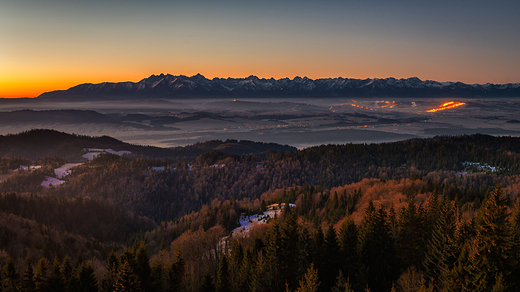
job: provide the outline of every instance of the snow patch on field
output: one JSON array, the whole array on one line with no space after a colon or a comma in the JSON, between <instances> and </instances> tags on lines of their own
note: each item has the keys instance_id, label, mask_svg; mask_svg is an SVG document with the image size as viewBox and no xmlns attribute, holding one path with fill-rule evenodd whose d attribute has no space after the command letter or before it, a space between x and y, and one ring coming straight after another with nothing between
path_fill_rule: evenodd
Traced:
<instances>
[{"instance_id":1,"label":"snow patch on field","mask_svg":"<svg viewBox=\"0 0 520 292\"><path fill-rule=\"evenodd\" d=\"M66 182L64 180L60 180L52 177L46 177L44 181L40 184L44 187L48 187L61 185L62 184Z\"/></svg>"},{"instance_id":2,"label":"snow patch on field","mask_svg":"<svg viewBox=\"0 0 520 292\"><path fill-rule=\"evenodd\" d=\"M241 215L239 221L240 227L235 228L232 232L232 236L244 236L248 234L252 227L262 224L266 224L271 219L275 217L285 207L285 203L280 204L282 205L275 204L268 206L268 210L264 212L260 215L257 214L249 216ZM291 208L295 206L294 204L290 204Z\"/></svg>"},{"instance_id":3,"label":"snow patch on field","mask_svg":"<svg viewBox=\"0 0 520 292\"><path fill-rule=\"evenodd\" d=\"M56 177L61 179L62 178L70 174L71 174L72 170L71 169L77 166L82 165L82 163L68 163L58 168L54 169L54 173L56 174Z\"/></svg>"},{"instance_id":4,"label":"snow patch on field","mask_svg":"<svg viewBox=\"0 0 520 292\"><path fill-rule=\"evenodd\" d=\"M81 156L89 161L92 160L101 154L105 153L109 153L114 154L120 156L127 155L131 154L131 151L121 150L122 151L117 151L110 149L98 149L86 148L83 150L87 151L91 151Z\"/></svg>"},{"instance_id":5,"label":"snow patch on field","mask_svg":"<svg viewBox=\"0 0 520 292\"><path fill-rule=\"evenodd\" d=\"M15 172L19 171L20 170L32 172L32 171L37 170L41 168L41 165L35 165L37 166L33 165L29 166L20 165L20 167L16 169L12 170Z\"/></svg>"}]
</instances>

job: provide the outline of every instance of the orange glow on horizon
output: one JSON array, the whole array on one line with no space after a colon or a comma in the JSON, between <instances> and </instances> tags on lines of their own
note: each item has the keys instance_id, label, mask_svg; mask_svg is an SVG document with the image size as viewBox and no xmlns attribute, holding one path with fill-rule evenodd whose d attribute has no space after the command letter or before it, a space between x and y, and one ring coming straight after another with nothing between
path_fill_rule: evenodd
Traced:
<instances>
[{"instance_id":1,"label":"orange glow on horizon","mask_svg":"<svg viewBox=\"0 0 520 292\"><path fill-rule=\"evenodd\" d=\"M432 109L425 111L431 113L444 110L449 109L455 108L466 104L462 102L457 102L451 101L449 102L443 103L440 107Z\"/></svg>"}]
</instances>

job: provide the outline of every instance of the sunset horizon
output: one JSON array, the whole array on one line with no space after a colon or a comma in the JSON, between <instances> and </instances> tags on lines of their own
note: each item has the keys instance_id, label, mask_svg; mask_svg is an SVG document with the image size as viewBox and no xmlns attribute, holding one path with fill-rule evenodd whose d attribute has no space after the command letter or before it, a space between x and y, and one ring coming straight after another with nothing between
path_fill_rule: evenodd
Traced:
<instances>
[{"instance_id":1,"label":"sunset horizon","mask_svg":"<svg viewBox=\"0 0 520 292\"><path fill-rule=\"evenodd\" d=\"M49 0L42 3L25 0L8 0L3 2L0 12L0 97L35 97L45 92L66 89L79 84L88 83L137 81L153 74L167 73L190 76L200 73L208 78L241 78L253 75L263 78L293 78L297 76L312 78L402 78L417 77L423 80L462 82L468 84L500 84L520 82L520 41L517 36L520 26L515 12L520 10L519 1L473 2L469 5L462 1L442 1L434 3L409 3L403 0L390 2L374 0L357 3L332 1L266 1L255 3L230 0L220 1L207 1L201 0L186 2L156 0L147 2L114 0L109 2L97 0L87 2L79 1Z\"/></svg>"},{"instance_id":2,"label":"sunset horizon","mask_svg":"<svg viewBox=\"0 0 520 292\"><path fill-rule=\"evenodd\" d=\"M309 78L314 80L319 79L337 78L354 79L383 79L392 78L399 79L418 78L423 81L429 80L439 82L459 82L467 84L476 84L481 85L489 83L492 84L513 84L520 83L520 80L513 82L466 82L462 80L440 80L429 78L423 78L416 76L397 77L393 76L380 77L366 76L361 77L341 76L324 76L314 77L307 75L298 75L298 74L291 76L282 75L278 76L265 76L253 74L247 74L242 76L234 75L227 76L213 75L207 75L199 72L192 74L174 74L167 72L161 72L157 73L153 73L139 77L137 76L133 79L129 78L125 80L122 76L118 81L115 78L106 80L97 78L85 81L77 80L66 81L58 80L55 83L51 82L47 83L41 82L28 83L25 87L23 82L19 82L12 87L6 86L2 87L2 92L8 92L0 97L5 99L28 98L35 98L47 92L66 90L78 85L85 84L115 83L126 82L136 83L143 79L153 75L163 75L184 76L191 77L199 74L210 80L216 78L233 78L237 79L246 78L250 76L255 76L261 79L279 79L288 78L292 80L297 77L305 78ZM27 90L27 88L31 88L31 86L34 86L32 90ZM17 92L26 92L17 94Z\"/></svg>"}]
</instances>

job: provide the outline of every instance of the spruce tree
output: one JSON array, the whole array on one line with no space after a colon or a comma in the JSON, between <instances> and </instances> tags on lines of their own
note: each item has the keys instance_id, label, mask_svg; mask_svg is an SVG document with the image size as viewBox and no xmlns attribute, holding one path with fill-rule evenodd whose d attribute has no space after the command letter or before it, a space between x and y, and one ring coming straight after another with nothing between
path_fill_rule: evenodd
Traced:
<instances>
[{"instance_id":1,"label":"spruce tree","mask_svg":"<svg viewBox=\"0 0 520 292\"><path fill-rule=\"evenodd\" d=\"M331 292L352 292L355 290L353 290L349 280L348 277L346 280L345 277L343 275L342 270L340 270L338 276L337 276L335 285L332 287Z\"/></svg>"},{"instance_id":2,"label":"spruce tree","mask_svg":"<svg viewBox=\"0 0 520 292\"><path fill-rule=\"evenodd\" d=\"M514 210L512 214L512 235L513 249L516 251L520 250L520 199L517 198L514 205ZM520 252L516 252L514 258L515 265L514 266L511 274L516 275L520 275ZM520 287L520 277L511 277L510 285L513 287Z\"/></svg>"},{"instance_id":3,"label":"spruce tree","mask_svg":"<svg viewBox=\"0 0 520 292\"><path fill-rule=\"evenodd\" d=\"M104 276L101 283L101 291L104 292L110 292L114 291L114 287L118 274L119 261L114 251L112 250L107 260L107 264L105 270Z\"/></svg>"},{"instance_id":4,"label":"spruce tree","mask_svg":"<svg viewBox=\"0 0 520 292\"><path fill-rule=\"evenodd\" d=\"M469 250L468 244L464 244L462 248L458 258L453 267L448 273L447 275L443 277L441 285L445 291L451 292L466 291L472 291L469 284L471 280L468 270L471 264L470 264L468 256Z\"/></svg>"},{"instance_id":5,"label":"spruce tree","mask_svg":"<svg viewBox=\"0 0 520 292\"><path fill-rule=\"evenodd\" d=\"M16 271L15 267L15 263L13 258L9 256L6 262L2 276L1 287L1 291L6 292L18 292L18 280L19 276Z\"/></svg>"},{"instance_id":6,"label":"spruce tree","mask_svg":"<svg viewBox=\"0 0 520 292\"><path fill-rule=\"evenodd\" d=\"M156 260L152 262L151 267L151 276L150 274L151 289L150 291L162 292L164 290L163 285L163 269L164 263L160 260Z\"/></svg>"},{"instance_id":7,"label":"spruce tree","mask_svg":"<svg viewBox=\"0 0 520 292\"><path fill-rule=\"evenodd\" d=\"M44 292L48 291L47 278L47 271L46 262L45 258L41 257L39 261L34 272L34 276L33 277L35 290L39 292Z\"/></svg>"},{"instance_id":8,"label":"spruce tree","mask_svg":"<svg viewBox=\"0 0 520 292\"><path fill-rule=\"evenodd\" d=\"M78 291L83 292L97 292L98 290L97 284L97 280L95 276L94 271L90 263L84 264L86 263L81 263L77 270L76 274Z\"/></svg>"},{"instance_id":9,"label":"spruce tree","mask_svg":"<svg viewBox=\"0 0 520 292\"><path fill-rule=\"evenodd\" d=\"M504 282L504 278L502 273L498 273L500 274L498 275L494 285L493 286L491 290L491 292L504 292L508 291L507 287Z\"/></svg>"},{"instance_id":10,"label":"spruce tree","mask_svg":"<svg viewBox=\"0 0 520 292\"><path fill-rule=\"evenodd\" d=\"M386 213L382 207L376 210L371 200L365 211L365 215L360 225L359 240L360 259L362 264L360 274L360 280L362 287L369 286L374 292L385 291L389 291L393 281L395 281L397 276L395 266L396 268L395 252L392 239L390 234L390 230L386 218Z\"/></svg>"},{"instance_id":11,"label":"spruce tree","mask_svg":"<svg viewBox=\"0 0 520 292\"><path fill-rule=\"evenodd\" d=\"M240 273L240 270L242 266L242 262L244 261L244 251L242 245L235 239L233 239L230 256L229 262L230 272L230 280L232 287L232 291L240 291L238 289Z\"/></svg>"},{"instance_id":12,"label":"spruce tree","mask_svg":"<svg viewBox=\"0 0 520 292\"><path fill-rule=\"evenodd\" d=\"M323 253L325 264L321 267L317 267L319 272L319 276L321 280L320 291L330 291L331 287L334 285L336 277L341 268L341 256L340 249L338 245L336 233L332 225L329 225L326 234L323 247Z\"/></svg>"},{"instance_id":13,"label":"spruce tree","mask_svg":"<svg viewBox=\"0 0 520 292\"><path fill-rule=\"evenodd\" d=\"M471 249L470 258L471 266L470 270L472 277L471 286L474 291L490 291L495 284L500 272L502 273L507 282L515 265L514 260L515 253L513 241L513 234L508 219L509 213L505 204L501 188L498 185L485 201L480 209L476 219L476 235L474 243Z\"/></svg>"},{"instance_id":14,"label":"spruce tree","mask_svg":"<svg viewBox=\"0 0 520 292\"><path fill-rule=\"evenodd\" d=\"M267 269L266 264L264 258L263 251L260 251L256 257L256 258L251 269L251 281L249 285L249 290L252 292L265 292L272 291L270 286L268 286L266 281L267 277Z\"/></svg>"},{"instance_id":15,"label":"spruce tree","mask_svg":"<svg viewBox=\"0 0 520 292\"><path fill-rule=\"evenodd\" d=\"M135 273L136 265L135 258L136 260L136 253L135 246L127 248L123 251L119 257L119 260L120 266L124 264L124 263L128 263L128 265L132 272Z\"/></svg>"},{"instance_id":16,"label":"spruce tree","mask_svg":"<svg viewBox=\"0 0 520 292\"><path fill-rule=\"evenodd\" d=\"M230 280L229 267L227 258L225 254L223 254L220 260L216 284L215 286L216 290L216 292L231 292L231 285Z\"/></svg>"},{"instance_id":17,"label":"spruce tree","mask_svg":"<svg viewBox=\"0 0 520 292\"><path fill-rule=\"evenodd\" d=\"M21 282L20 291L25 292L32 292L36 291L33 276L34 278L34 272L32 263L31 259L29 255L28 254L24 262L25 270L23 274Z\"/></svg>"},{"instance_id":18,"label":"spruce tree","mask_svg":"<svg viewBox=\"0 0 520 292\"><path fill-rule=\"evenodd\" d=\"M455 236L456 234L456 217L454 203L444 199L441 203L440 214L433 230L432 236L427 247L426 257L423 262L423 266L425 269L425 275L428 281L431 281L436 289L439 289L455 263L459 252Z\"/></svg>"},{"instance_id":19,"label":"spruce tree","mask_svg":"<svg viewBox=\"0 0 520 292\"><path fill-rule=\"evenodd\" d=\"M265 273L264 282L267 287L273 291L281 289L281 282L279 278L279 268L280 262L279 255L281 242L280 235L279 227L279 223L276 221L268 236L267 240L267 244L265 256L263 260L264 269Z\"/></svg>"},{"instance_id":20,"label":"spruce tree","mask_svg":"<svg viewBox=\"0 0 520 292\"><path fill-rule=\"evenodd\" d=\"M185 263L184 259L182 257L180 250L177 253L175 261L172 263L168 269L168 279L169 287L170 291L184 291Z\"/></svg>"},{"instance_id":21,"label":"spruce tree","mask_svg":"<svg viewBox=\"0 0 520 292\"><path fill-rule=\"evenodd\" d=\"M405 268L412 266L418 267L421 265L423 258L425 244L424 239L424 220L412 199L410 200L407 206L401 210L398 220L398 231L396 244L398 255Z\"/></svg>"},{"instance_id":22,"label":"spruce tree","mask_svg":"<svg viewBox=\"0 0 520 292\"><path fill-rule=\"evenodd\" d=\"M135 253L135 268L134 272L137 278L137 281L140 282L141 288L144 292L152 292L150 285L151 285L150 276L151 274L150 259L143 240L141 240L140 244Z\"/></svg>"},{"instance_id":23,"label":"spruce tree","mask_svg":"<svg viewBox=\"0 0 520 292\"><path fill-rule=\"evenodd\" d=\"M318 271L315 269L313 264L312 263L308 270L305 274L303 278L300 282L299 286L296 292L317 292L320 285L319 279L318 276Z\"/></svg>"},{"instance_id":24,"label":"spruce tree","mask_svg":"<svg viewBox=\"0 0 520 292\"><path fill-rule=\"evenodd\" d=\"M65 256L60 267L60 273L63 281L64 287L64 291L69 292L75 291L75 277L73 277L73 270L69 256Z\"/></svg>"},{"instance_id":25,"label":"spruce tree","mask_svg":"<svg viewBox=\"0 0 520 292\"><path fill-rule=\"evenodd\" d=\"M64 284L63 278L60 270L61 266L61 264L57 256L56 256L54 260L50 271L49 274L48 280L49 290L55 292L64 292L65 285Z\"/></svg>"},{"instance_id":26,"label":"spruce tree","mask_svg":"<svg viewBox=\"0 0 520 292\"><path fill-rule=\"evenodd\" d=\"M425 205L425 213L424 220L426 241L430 240L431 233L435 227L440 214L443 202L448 200L444 195L440 203L439 198L437 193L433 192L428 198Z\"/></svg>"},{"instance_id":27,"label":"spruce tree","mask_svg":"<svg viewBox=\"0 0 520 292\"><path fill-rule=\"evenodd\" d=\"M298 236L298 253L297 257L298 257L297 263L296 274L296 279L299 281L307 271L312 261L312 255L314 254L313 247L313 242L311 238L308 230L305 226L301 226Z\"/></svg>"},{"instance_id":28,"label":"spruce tree","mask_svg":"<svg viewBox=\"0 0 520 292\"><path fill-rule=\"evenodd\" d=\"M217 292L213 283L213 279L209 273L210 272L208 272L204 274L202 282L199 289L199 292ZM248 291L246 290L239 290L242 291Z\"/></svg>"},{"instance_id":29,"label":"spruce tree","mask_svg":"<svg viewBox=\"0 0 520 292\"><path fill-rule=\"evenodd\" d=\"M140 286L134 274L133 273L129 263L125 261L120 268L118 272L118 276L114 285L114 292L141 292Z\"/></svg>"},{"instance_id":30,"label":"spruce tree","mask_svg":"<svg viewBox=\"0 0 520 292\"><path fill-rule=\"evenodd\" d=\"M297 279L298 275L298 242L299 236L296 212L289 208L287 211L284 224L282 228L280 236L280 249L278 257L280 270L279 271L280 279L282 283L287 282L289 289L295 289L298 283Z\"/></svg>"},{"instance_id":31,"label":"spruce tree","mask_svg":"<svg viewBox=\"0 0 520 292\"><path fill-rule=\"evenodd\" d=\"M342 269L346 277L350 279L350 281L355 282L359 268L358 243L358 231L353 219L351 216L347 216L347 217L341 225L338 238L338 242L340 247L342 262Z\"/></svg>"},{"instance_id":32,"label":"spruce tree","mask_svg":"<svg viewBox=\"0 0 520 292\"><path fill-rule=\"evenodd\" d=\"M242 262L241 267L240 265L239 273L237 281L237 291L247 291L249 290L249 286L251 282L251 271L254 265L252 253L250 248L246 248Z\"/></svg>"}]
</instances>

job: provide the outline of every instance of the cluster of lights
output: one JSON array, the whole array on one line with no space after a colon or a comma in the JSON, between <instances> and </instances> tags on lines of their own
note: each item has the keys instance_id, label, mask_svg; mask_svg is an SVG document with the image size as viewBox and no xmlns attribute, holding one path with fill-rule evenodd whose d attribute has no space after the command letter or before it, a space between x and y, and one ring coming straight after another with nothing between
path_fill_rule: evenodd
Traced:
<instances>
[{"instance_id":1,"label":"cluster of lights","mask_svg":"<svg viewBox=\"0 0 520 292\"><path fill-rule=\"evenodd\" d=\"M384 103L386 104L382 106L378 106L375 108L383 108L387 107L392 108L398 105L394 102L396 101L376 101L376 103Z\"/></svg>"},{"instance_id":2,"label":"cluster of lights","mask_svg":"<svg viewBox=\"0 0 520 292\"><path fill-rule=\"evenodd\" d=\"M462 102L458 102L450 101L451 102L447 102L441 105L440 107L425 111L431 113L448 109L450 109L458 107L463 105L466 104Z\"/></svg>"},{"instance_id":3,"label":"cluster of lights","mask_svg":"<svg viewBox=\"0 0 520 292\"><path fill-rule=\"evenodd\" d=\"M355 104L351 104L351 106L359 108L368 110L375 111L375 109L361 106Z\"/></svg>"},{"instance_id":4,"label":"cluster of lights","mask_svg":"<svg viewBox=\"0 0 520 292\"><path fill-rule=\"evenodd\" d=\"M377 111L377 109L384 108L393 108L398 105L394 102L396 101L375 101L376 105L377 103L384 104L382 105L376 106L375 108L371 108L355 104L356 103L348 104L347 105L358 108L373 111ZM336 112L336 107L342 107L346 105L344 104L338 104L340 105L336 105L330 106L329 110L333 111L331 112ZM355 102L357 101L353 100L351 101ZM368 103L370 102L366 102L364 103Z\"/></svg>"}]
</instances>

